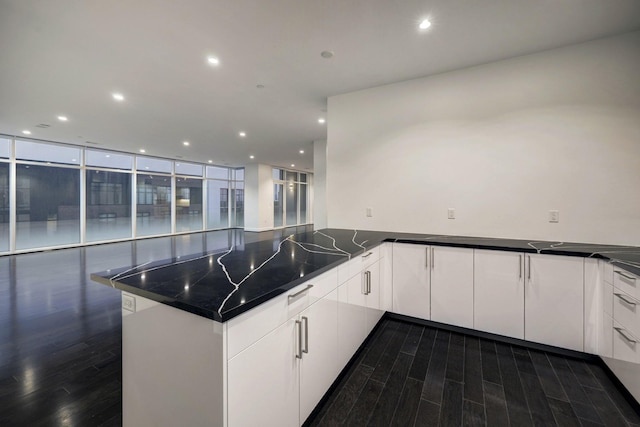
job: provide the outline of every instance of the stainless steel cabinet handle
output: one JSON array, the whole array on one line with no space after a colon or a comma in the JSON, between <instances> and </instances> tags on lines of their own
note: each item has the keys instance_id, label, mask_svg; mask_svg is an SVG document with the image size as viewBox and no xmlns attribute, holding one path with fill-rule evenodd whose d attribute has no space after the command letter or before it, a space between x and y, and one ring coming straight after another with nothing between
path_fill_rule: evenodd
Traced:
<instances>
[{"instance_id":1,"label":"stainless steel cabinet handle","mask_svg":"<svg viewBox=\"0 0 640 427\"><path fill-rule=\"evenodd\" d=\"M619 293L615 293L614 291L614 295L616 296L627 304L635 306L637 303L634 301L627 299L625 295Z\"/></svg>"},{"instance_id":2,"label":"stainless steel cabinet handle","mask_svg":"<svg viewBox=\"0 0 640 427\"><path fill-rule=\"evenodd\" d=\"M294 322L296 323L298 339L297 347L296 358L301 359L302 357L302 326L301 321L297 320Z\"/></svg>"},{"instance_id":3,"label":"stainless steel cabinet handle","mask_svg":"<svg viewBox=\"0 0 640 427\"><path fill-rule=\"evenodd\" d=\"M289 295L288 296L288 301L290 302L291 299L294 299L300 295L306 292L314 286L311 284L309 284L303 289L296 293Z\"/></svg>"},{"instance_id":4,"label":"stainless steel cabinet handle","mask_svg":"<svg viewBox=\"0 0 640 427\"><path fill-rule=\"evenodd\" d=\"M431 248L431 267L433 271L435 265L434 261L435 255L434 257L435 249L436 248Z\"/></svg>"},{"instance_id":5,"label":"stainless steel cabinet handle","mask_svg":"<svg viewBox=\"0 0 640 427\"><path fill-rule=\"evenodd\" d=\"M367 295L371 293L371 272L369 271L365 271L365 280L366 286L365 284L366 291L365 295Z\"/></svg>"},{"instance_id":6,"label":"stainless steel cabinet handle","mask_svg":"<svg viewBox=\"0 0 640 427\"><path fill-rule=\"evenodd\" d=\"M630 337L624 332L627 332L623 329L618 327L614 327L615 330L624 338L629 342L634 344L638 342L637 341Z\"/></svg>"},{"instance_id":7,"label":"stainless steel cabinet handle","mask_svg":"<svg viewBox=\"0 0 640 427\"><path fill-rule=\"evenodd\" d=\"M528 280L531 280L531 256L527 256L528 260Z\"/></svg>"},{"instance_id":8,"label":"stainless steel cabinet handle","mask_svg":"<svg viewBox=\"0 0 640 427\"><path fill-rule=\"evenodd\" d=\"M366 272L363 272L361 278L361 292L363 295L367 295L367 279Z\"/></svg>"},{"instance_id":9,"label":"stainless steel cabinet handle","mask_svg":"<svg viewBox=\"0 0 640 427\"><path fill-rule=\"evenodd\" d=\"M304 348L302 351L303 353L307 353L309 352L308 333L308 319L306 316L302 316L302 321L304 324Z\"/></svg>"},{"instance_id":10,"label":"stainless steel cabinet handle","mask_svg":"<svg viewBox=\"0 0 640 427\"><path fill-rule=\"evenodd\" d=\"M522 278L522 255L519 255L519 278Z\"/></svg>"},{"instance_id":11,"label":"stainless steel cabinet handle","mask_svg":"<svg viewBox=\"0 0 640 427\"><path fill-rule=\"evenodd\" d=\"M364 255L362 255L362 258L368 258L371 254L372 256L373 252L370 252Z\"/></svg>"},{"instance_id":12,"label":"stainless steel cabinet handle","mask_svg":"<svg viewBox=\"0 0 640 427\"><path fill-rule=\"evenodd\" d=\"M633 280L635 283L636 278L632 276L627 275L620 271L616 270L614 270L614 274L615 273L629 280Z\"/></svg>"}]
</instances>

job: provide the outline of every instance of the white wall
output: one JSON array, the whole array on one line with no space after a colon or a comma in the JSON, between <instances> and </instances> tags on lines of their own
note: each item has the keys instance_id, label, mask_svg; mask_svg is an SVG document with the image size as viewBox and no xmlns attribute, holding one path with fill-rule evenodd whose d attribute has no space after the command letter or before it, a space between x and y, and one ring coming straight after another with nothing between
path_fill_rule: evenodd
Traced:
<instances>
[{"instance_id":1,"label":"white wall","mask_svg":"<svg viewBox=\"0 0 640 427\"><path fill-rule=\"evenodd\" d=\"M314 168L312 192L312 198L311 198L313 209L313 221L315 229L327 228L327 205L326 182L327 140L313 141L313 156Z\"/></svg>"},{"instance_id":2,"label":"white wall","mask_svg":"<svg viewBox=\"0 0 640 427\"><path fill-rule=\"evenodd\" d=\"M327 201L328 226L334 227L500 237L640 245L640 31L623 35L429 77L332 97L328 100ZM548 223L548 210L560 210L560 223ZM456 220L447 220L448 207L456 208ZM365 217L365 208L373 207L373 218Z\"/></svg>"},{"instance_id":3,"label":"white wall","mask_svg":"<svg viewBox=\"0 0 640 427\"><path fill-rule=\"evenodd\" d=\"M245 231L263 231L273 229L273 195L272 166L260 164L245 165Z\"/></svg>"}]
</instances>

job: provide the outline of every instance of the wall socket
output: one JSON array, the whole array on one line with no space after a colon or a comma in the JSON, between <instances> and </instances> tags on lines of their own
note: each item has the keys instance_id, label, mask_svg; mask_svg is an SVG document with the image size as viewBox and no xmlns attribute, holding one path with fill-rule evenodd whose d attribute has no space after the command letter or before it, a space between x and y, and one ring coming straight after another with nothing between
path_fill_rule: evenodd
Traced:
<instances>
[{"instance_id":1,"label":"wall socket","mask_svg":"<svg viewBox=\"0 0 640 427\"><path fill-rule=\"evenodd\" d=\"M372 209L371 207L367 207L366 210L366 217L373 217Z\"/></svg>"},{"instance_id":2,"label":"wall socket","mask_svg":"<svg viewBox=\"0 0 640 427\"><path fill-rule=\"evenodd\" d=\"M131 312L135 312L135 299L134 297L129 295L123 294L122 297L122 308L126 310Z\"/></svg>"},{"instance_id":3,"label":"wall socket","mask_svg":"<svg viewBox=\"0 0 640 427\"><path fill-rule=\"evenodd\" d=\"M559 211L557 210L550 210L548 214L548 221L551 223L558 223L559 221Z\"/></svg>"},{"instance_id":4,"label":"wall socket","mask_svg":"<svg viewBox=\"0 0 640 427\"><path fill-rule=\"evenodd\" d=\"M447 211L448 219L455 219L455 209L453 208L448 208Z\"/></svg>"}]
</instances>

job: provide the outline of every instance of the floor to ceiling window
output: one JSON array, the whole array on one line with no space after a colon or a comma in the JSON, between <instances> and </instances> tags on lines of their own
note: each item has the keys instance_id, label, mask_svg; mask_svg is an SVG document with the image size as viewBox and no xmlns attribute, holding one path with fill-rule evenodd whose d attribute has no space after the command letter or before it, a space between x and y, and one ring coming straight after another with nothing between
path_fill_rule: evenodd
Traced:
<instances>
[{"instance_id":1,"label":"floor to ceiling window","mask_svg":"<svg viewBox=\"0 0 640 427\"><path fill-rule=\"evenodd\" d=\"M181 162L165 159L23 138L17 139L0 135L0 254L143 237L156 236L232 227L244 227L244 169L237 169Z\"/></svg>"},{"instance_id":2,"label":"floor to ceiling window","mask_svg":"<svg viewBox=\"0 0 640 427\"><path fill-rule=\"evenodd\" d=\"M80 243L80 160L81 152L79 148L15 140L16 162L16 249L27 249L39 247L47 247Z\"/></svg>"},{"instance_id":3,"label":"floor to ceiling window","mask_svg":"<svg viewBox=\"0 0 640 427\"><path fill-rule=\"evenodd\" d=\"M136 236L148 236L166 234L171 233L171 224L172 176L172 161L145 157L138 157L136 163L137 174L136 193Z\"/></svg>"},{"instance_id":4,"label":"floor to ceiling window","mask_svg":"<svg viewBox=\"0 0 640 427\"><path fill-rule=\"evenodd\" d=\"M9 183L10 165L8 161L10 154L10 142L8 139L0 138L0 252L8 251L10 247L10 208L10 188Z\"/></svg>"},{"instance_id":5,"label":"floor to ceiling window","mask_svg":"<svg viewBox=\"0 0 640 427\"><path fill-rule=\"evenodd\" d=\"M128 238L132 237L131 218L131 187L133 160L133 156L92 150L85 151L87 169L86 174L86 241L90 242Z\"/></svg>"},{"instance_id":6,"label":"floor to ceiling window","mask_svg":"<svg viewBox=\"0 0 640 427\"><path fill-rule=\"evenodd\" d=\"M230 170L226 168L206 166L207 190L207 228L212 229L229 227L229 188L230 178L229 176Z\"/></svg>"},{"instance_id":7,"label":"floor to ceiling window","mask_svg":"<svg viewBox=\"0 0 640 427\"><path fill-rule=\"evenodd\" d=\"M175 193L176 203L176 232L197 231L203 229L203 167L200 165L180 162L175 164L175 169L176 175L176 189Z\"/></svg>"},{"instance_id":8,"label":"floor to ceiling window","mask_svg":"<svg viewBox=\"0 0 640 427\"><path fill-rule=\"evenodd\" d=\"M285 226L289 226L305 224L309 223L308 206L309 202L308 181L308 174L278 169L273 169L274 195L274 227L277 228Z\"/></svg>"}]
</instances>

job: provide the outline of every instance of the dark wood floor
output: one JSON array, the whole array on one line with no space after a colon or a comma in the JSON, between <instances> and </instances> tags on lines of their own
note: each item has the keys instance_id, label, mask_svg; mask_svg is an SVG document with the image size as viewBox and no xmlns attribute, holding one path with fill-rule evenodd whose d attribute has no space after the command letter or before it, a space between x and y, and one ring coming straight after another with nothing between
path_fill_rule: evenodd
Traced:
<instances>
[{"instance_id":1,"label":"dark wood floor","mask_svg":"<svg viewBox=\"0 0 640 427\"><path fill-rule=\"evenodd\" d=\"M384 319L336 388L307 424L313 426L531 426L640 426L640 417L624 399L598 364L438 329L388 319Z\"/></svg>"},{"instance_id":2,"label":"dark wood floor","mask_svg":"<svg viewBox=\"0 0 640 427\"><path fill-rule=\"evenodd\" d=\"M121 426L121 334L120 291L90 281L90 273L110 268L222 248L231 243L239 245L263 238L272 238L273 232L264 234L221 231L13 256L0 257L0 426ZM439 420L452 425L530 425L589 425L622 425L622 416L640 425L640 420L597 366L493 342L394 321L384 321L319 413L313 425L437 425ZM275 233L286 234L292 229Z\"/></svg>"}]
</instances>

